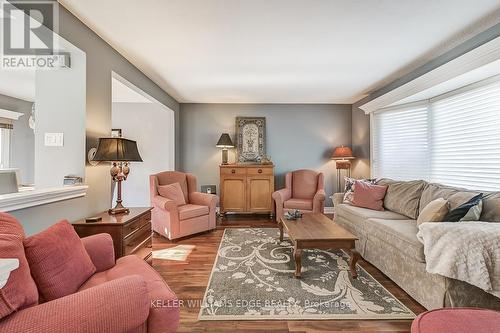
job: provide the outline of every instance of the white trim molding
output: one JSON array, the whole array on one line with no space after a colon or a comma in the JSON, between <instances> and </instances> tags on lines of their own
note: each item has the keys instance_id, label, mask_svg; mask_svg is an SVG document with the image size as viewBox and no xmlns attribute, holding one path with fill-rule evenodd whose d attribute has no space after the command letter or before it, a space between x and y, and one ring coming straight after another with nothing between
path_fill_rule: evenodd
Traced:
<instances>
[{"instance_id":1,"label":"white trim molding","mask_svg":"<svg viewBox=\"0 0 500 333\"><path fill-rule=\"evenodd\" d=\"M0 118L4 118L13 120L17 120L22 116L25 114L13 111L2 109L0 109Z\"/></svg>"},{"instance_id":2,"label":"white trim molding","mask_svg":"<svg viewBox=\"0 0 500 333\"><path fill-rule=\"evenodd\" d=\"M363 104L359 107L367 114L388 106L444 82L475 69L493 62L500 59L500 36L448 62L441 66L422 75L417 78Z\"/></svg>"},{"instance_id":3,"label":"white trim molding","mask_svg":"<svg viewBox=\"0 0 500 333\"><path fill-rule=\"evenodd\" d=\"M52 188L27 191L22 191L22 192L0 195L0 211L7 212L51 203L85 196L88 188L88 185L78 185L74 186L68 186L57 188Z\"/></svg>"}]
</instances>

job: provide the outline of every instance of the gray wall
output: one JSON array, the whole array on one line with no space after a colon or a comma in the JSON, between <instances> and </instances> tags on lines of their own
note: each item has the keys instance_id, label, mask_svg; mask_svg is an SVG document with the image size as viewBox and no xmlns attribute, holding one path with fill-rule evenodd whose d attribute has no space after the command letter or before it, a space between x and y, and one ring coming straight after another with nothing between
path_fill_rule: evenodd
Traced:
<instances>
[{"instance_id":1,"label":"gray wall","mask_svg":"<svg viewBox=\"0 0 500 333\"><path fill-rule=\"evenodd\" d=\"M352 107L352 145L353 153L356 158L352 164L352 176L355 178L370 178L370 116L365 114L363 110L359 109L358 105L354 104Z\"/></svg>"},{"instance_id":2,"label":"gray wall","mask_svg":"<svg viewBox=\"0 0 500 333\"><path fill-rule=\"evenodd\" d=\"M159 87L80 21L60 5L60 13L59 32L61 36L82 50L86 53L87 66L86 73L87 77L86 86L86 124L87 148L95 146L99 137L109 136L111 127L111 72L114 71L130 82L173 110L176 118L176 147L178 147L179 104ZM95 167L85 166L85 176L89 189L86 197L20 210L13 212L22 222L28 234L34 233L47 227L60 219L65 218L71 221L90 215L109 208L111 204L109 165L103 164ZM176 164L179 160L179 149L176 149Z\"/></svg>"},{"instance_id":3,"label":"gray wall","mask_svg":"<svg viewBox=\"0 0 500 333\"><path fill-rule=\"evenodd\" d=\"M13 132L12 130L10 156L10 167L15 168L19 168L21 171L21 182L24 184L29 184L34 182L34 132L29 126L29 120L33 103L28 101L0 94L0 109L4 109L17 112L24 113L18 120L13 122L14 126Z\"/></svg>"},{"instance_id":4,"label":"gray wall","mask_svg":"<svg viewBox=\"0 0 500 333\"><path fill-rule=\"evenodd\" d=\"M86 138L85 133L86 107L86 86L85 82L86 72L86 57L84 52L64 41L64 51L70 53L71 59L71 67L48 70L37 71L36 78L35 100L36 110L35 143L35 185L37 189L50 188L62 186L64 177L70 175L85 177L85 159L86 155L85 146ZM45 133L63 133L63 147L54 147L45 145Z\"/></svg>"},{"instance_id":5,"label":"gray wall","mask_svg":"<svg viewBox=\"0 0 500 333\"><path fill-rule=\"evenodd\" d=\"M208 184L215 184L219 193L219 165L221 161L221 151L215 145L221 133L229 132L234 141L235 123L235 116L266 116L267 130L267 154L270 155L275 165L276 183L276 189L284 188L284 177L286 172L297 169L308 168L324 172L325 178L326 192L329 197L332 193L336 174L334 161L329 160L334 146L345 145L351 145L351 105L314 105L282 104L181 104L181 169L196 174L198 181L198 186ZM235 149L229 151L229 162L235 162ZM327 199L326 206L331 206L331 200Z\"/></svg>"}]
</instances>

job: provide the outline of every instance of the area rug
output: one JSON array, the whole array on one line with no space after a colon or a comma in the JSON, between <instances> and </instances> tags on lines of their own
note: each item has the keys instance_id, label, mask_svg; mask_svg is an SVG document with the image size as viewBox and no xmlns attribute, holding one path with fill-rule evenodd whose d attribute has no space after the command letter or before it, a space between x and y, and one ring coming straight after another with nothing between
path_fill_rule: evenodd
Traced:
<instances>
[{"instance_id":1,"label":"area rug","mask_svg":"<svg viewBox=\"0 0 500 333\"><path fill-rule=\"evenodd\" d=\"M282 320L305 319L311 320L354 319L412 319L416 316L361 267L357 265L358 279L352 279L349 270L347 254L341 250L302 250L302 279L296 279L293 275L294 269L293 248L291 243L286 237L283 242L279 242L279 230L275 228L228 228L224 232L200 311L199 320Z\"/></svg>"}]
</instances>

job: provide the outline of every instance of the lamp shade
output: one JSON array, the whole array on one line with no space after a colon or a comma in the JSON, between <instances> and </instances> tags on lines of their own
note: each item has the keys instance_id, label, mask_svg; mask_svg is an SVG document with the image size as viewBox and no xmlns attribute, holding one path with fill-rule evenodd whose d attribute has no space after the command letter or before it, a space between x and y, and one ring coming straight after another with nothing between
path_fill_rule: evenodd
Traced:
<instances>
[{"instance_id":1,"label":"lamp shade","mask_svg":"<svg viewBox=\"0 0 500 333\"><path fill-rule=\"evenodd\" d=\"M223 148L233 148L234 146L234 145L228 133L223 133L220 137L216 145L216 147Z\"/></svg>"},{"instance_id":2,"label":"lamp shade","mask_svg":"<svg viewBox=\"0 0 500 333\"><path fill-rule=\"evenodd\" d=\"M332 158L332 159L337 160L345 160L354 159L353 153L350 147L340 146L342 147L336 147L333 153Z\"/></svg>"},{"instance_id":3,"label":"lamp shade","mask_svg":"<svg viewBox=\"0 0 500 333\"><path fill-rule=\"evenodd\" d=\"M93 159L93 160L98 161L121 162L141 162L143 161L138 151L137 145L136 141L126 139L122 138L100 138L98 144L97 151Z\"/></svg>"}]
</instances>

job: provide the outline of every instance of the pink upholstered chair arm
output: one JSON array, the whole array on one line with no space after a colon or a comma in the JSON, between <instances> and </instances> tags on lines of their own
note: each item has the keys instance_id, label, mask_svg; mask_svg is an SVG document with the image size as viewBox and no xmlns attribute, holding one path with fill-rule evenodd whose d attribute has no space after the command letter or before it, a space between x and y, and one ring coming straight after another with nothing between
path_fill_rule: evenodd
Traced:
<instances>
[{"instance_id":1,"label":"pink upholstered chair arm","mask_svg":"<svg viewBox=\"0 0 500 333\"><path fill-rule=\"evenodd\" d=\"M58 333L62 332L81 333L97 333L101 332L114 333L125 333L138 327L147 320L150 310L150 303L146 284L142 277L135 275L107 282L98 286L39 305L19 311L0 321L0 332L19 333Z\"/></svg>"},{"instance_id":2,"label":"pink upholstered chair arm","mask_svg":"<svg viewBox=\"0 0 500 333\"><path fill-rule=\"evenodd\" d=\"M291 198L291 189L289 188L286 188L276 191L272 194L272 198L275 200L276 204L280 203L282 205L283 203Z\"/></svg>"},{"instance_id":3,"label":"pink upholstered chair arm","mask_svg":"<svg viewBox=\"0 0 500 333\"><path fill-rule=\"evenodd\" d=\"M216 195L198 192L190 192L189 197L190 203L197 205L208 206L211 210L215 208L217 204L219 199Z\"/></svg>"},{"instance_id":4,"label":"pink upholstered chair arm","mask_svg":"<svg viewBox=\"0 0 500 333\"><path fill-rule=\"evenodd\" d=\"M153 205L160 208L168 211L168 212L177 214L177 205L174 201L164 197L157 195L155 195L152 199L152 201Z\"/></svg>"},{"instance_id":5,"label":"pink upholstered chair arm","mask_svg":"<svg viewBox=\"0 0 500 333\"><path fill-rule=\"evenodd\" d=\"M115 265L115 257L114 250L113 241L110 235L105 233L93 235L81 239L84 246L92 261L96 268L96 272L101 272L109 269Z\"/></svg>"},{"instance_id":6,"label":"pink upholstered chair arm","mask_svg":"<svg viewBox=\"0 0 500 333\"><path fill-rule=\"evenodd\" d=\"M323 213L324 207L325 196L325 192L323 189L319 189L314 196L313 201L313 212L318 212Z\"/></svg>"}]
</instances>

